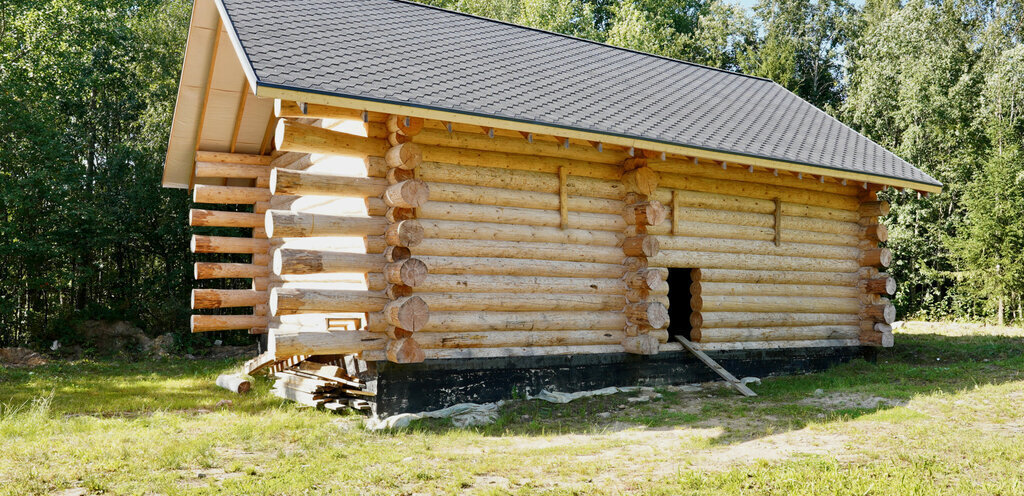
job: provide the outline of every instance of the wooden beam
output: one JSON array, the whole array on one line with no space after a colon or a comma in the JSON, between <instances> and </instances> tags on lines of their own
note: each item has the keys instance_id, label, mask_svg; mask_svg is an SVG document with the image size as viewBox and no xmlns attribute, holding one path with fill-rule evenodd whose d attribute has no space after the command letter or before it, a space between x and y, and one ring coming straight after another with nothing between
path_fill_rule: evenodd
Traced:
<instances>
[{"instance_id":1,"label":"wooden beam","mask_svg":"<svg viewBox=\"0 0 1024 496\"><path fill-rule=\"evenodd\" d=\"M240 101L239 102L239 108L235 119L235 123L230 144L230 152L234 153L236 149L237 141L248 95L249 89L248 81L244 79L242 84Z\"/></svg>"},{"instance_id":2,"label":"wooden beam","mask_svg":"<svg viewBox=\"0 0 1024 496\"><path fill-rule=\"evenodd\" d=\"M218 16L215 36L214 38L209 67L197 126L194 151L199 151L205 117L207 109L209 96L219 44L222 27L222 22ZM189 183L189 189L192 189L195 183L195 162L190 172Z\"/></svg>"},{"instance_id":3,"label":"wooden beam","mask_svg":"<svg viewBox=\"0 0 1024 496\"><path fill-rule=\"evenodd\" d=\"M702 351L694 346L692 342L681 336L674 336L684 347L725 380L744 396L751 397L757 396L757 394Z\"/></svg>"},{"instance_id":4,"label":"wooden beam","mask_svg":"<svg viewBox=\"0 0 1024 496\"><path fill-rule=\"evenodd\" d=\"M568 216L568 205L567 190L566 183L567 185L568 172L565 167L559 167L559 203L561 223L560 225L563 230L568 229L569 225Z\"/></svg>"}]
</instances>

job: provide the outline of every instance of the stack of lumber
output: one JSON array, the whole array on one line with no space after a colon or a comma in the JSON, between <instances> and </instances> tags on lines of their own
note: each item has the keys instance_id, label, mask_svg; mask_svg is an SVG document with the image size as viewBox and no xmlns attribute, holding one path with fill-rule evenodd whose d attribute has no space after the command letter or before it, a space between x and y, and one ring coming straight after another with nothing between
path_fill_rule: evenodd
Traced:
<instances>
[{"instance_id":1,"label":"stack of lumber","mask_svg":"<svg viewBox=\"0 0 1024 496\"><path fill-rule=\"evenodd\" d=\"M339 365L325 364L309 361L303 361L296 365L279 371L274 375L277 379L272 391L276 396L293 401L309 407L337 410L347 408L366 410L371 407L367 399L374 394L363 390L363 385L360 380L347 374L345 368Z\"/></svg>"}]
</instances>

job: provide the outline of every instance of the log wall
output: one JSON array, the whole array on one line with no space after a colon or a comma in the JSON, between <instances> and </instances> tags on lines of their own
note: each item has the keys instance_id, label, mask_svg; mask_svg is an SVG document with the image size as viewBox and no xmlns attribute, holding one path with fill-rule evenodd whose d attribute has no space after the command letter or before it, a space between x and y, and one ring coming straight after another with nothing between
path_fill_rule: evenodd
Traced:
<instances>
[{"instance_id":1,"label":"log wall","mask_svg":"<svg viewBox=\"0 0 1024 496\"><path fill-rule=\"evenodd\" d=\"M891 344L892 306L880 295L892 292L892 281L877 270L892 257L877 245L886 237L877 220L888 208L874 199L877 188L650 152L432 121L330 108L314 126L288 118L288 104L274 136L280 155L273 160L265 224L269 242L270 273L267 290L272 345L278 355L362 353L365 358L409 362L445 356L496 356L503 350L529 348L554 354L623 351L652 354L667 346L669 304L690 305L693 342L738 348ZM668 268L691 268L691 287L668 288ZM333 323L343 321L361 331L342 330Z\"/></svg>"}]
</instances>

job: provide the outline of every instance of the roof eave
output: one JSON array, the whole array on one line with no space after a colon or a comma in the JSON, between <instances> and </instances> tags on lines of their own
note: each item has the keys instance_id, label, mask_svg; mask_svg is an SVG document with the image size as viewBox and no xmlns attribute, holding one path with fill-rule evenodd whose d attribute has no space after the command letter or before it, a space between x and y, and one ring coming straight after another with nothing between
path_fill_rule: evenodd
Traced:
<instances>
[{"instance_id":1,"label":"roof eave","mask_svg":"<svg viewBox=\"0 0 1024 496\"><path fill-rule=\"evenodd\" d=\"M929 193L940 193L943 185L926 183L900 178L862 173L820 165L801 163L760 156L743 154L721 150L646 139L640 137L607 133L515 119L463 112L402 102L384 101L349 95L341 95L259 82L256 86L256 95L261 98L272 98L335 106L384 113L397 113L409 116L541 134L592 141L651 150L719 161L729 162L807 174L822 175L854 181L879 184Z\"/></svg>"}]
</instances>

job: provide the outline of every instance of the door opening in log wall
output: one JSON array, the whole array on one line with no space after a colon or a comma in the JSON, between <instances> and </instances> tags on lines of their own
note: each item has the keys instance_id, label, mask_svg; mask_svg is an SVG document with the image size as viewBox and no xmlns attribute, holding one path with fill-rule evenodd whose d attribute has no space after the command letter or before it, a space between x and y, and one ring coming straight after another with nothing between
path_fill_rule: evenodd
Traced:
<instances>
[{"instance_id":1,"label":"door opening in log wall","mask_svg":"<svg viewBox=\"0 0 1024 496\"><path fill-rule=\"evenodd\" d=\"M690 340L692 327L690 321L692 311L691 304L692 297L695 293L693 289L694 282L689 268L668 268L669 303L669 340L673 342L675 337L680 336Z\"/></svg>"}]
</instances>

